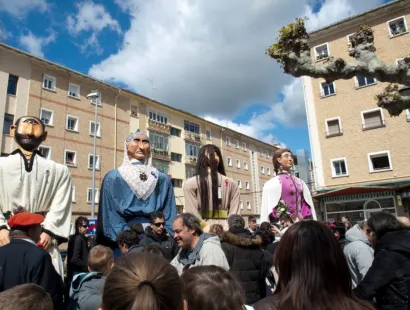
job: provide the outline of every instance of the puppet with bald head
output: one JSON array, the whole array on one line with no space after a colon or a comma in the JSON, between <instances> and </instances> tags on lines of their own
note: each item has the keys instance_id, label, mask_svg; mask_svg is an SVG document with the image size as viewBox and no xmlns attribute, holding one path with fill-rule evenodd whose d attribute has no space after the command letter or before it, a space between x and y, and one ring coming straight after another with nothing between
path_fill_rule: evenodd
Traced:
<instances>
[{"instance_id":1,"label":"puppet with bald head","mask_svg":"<svg viewBox=\"0 0 410 310\"><path fill-rule=\"evenodd\" d=\"M0 246L9 242L8 233L7 218L18 212L44 213L45 215L40 242L46 250L51 249L53 238L68 238L71 220L71 192L72 186L70 173L68 168L51 160L43 158L38 150L39 145L45 141L47 134L45 127L40 119L30 116L25 116L18 119L10 128L10 134L17 144L17 149L8 156L0 158Z\"/></svg>"},{"instance_id":2,"label":"puppet with bald head","mask_svg":"<svg viewBox=\"0 0 410 310\"><path fill-rule=\"evenodd\" d=\"M151 159L151 150L149 138L146 134L137 131L129 135L124 142L124 158L123 163L119 168L108 172L103 181L100 192L97 233L97 242L111 247L116 249L117 245L115 241L119 233L127 229L134 223L140 223L148 226L149 222L149 215L155 211L162 211L165 218L165 229L172 235L172 222L176 214L176 205L173 187L169 177L152 166Z\"/></svg>"}]
</instances>

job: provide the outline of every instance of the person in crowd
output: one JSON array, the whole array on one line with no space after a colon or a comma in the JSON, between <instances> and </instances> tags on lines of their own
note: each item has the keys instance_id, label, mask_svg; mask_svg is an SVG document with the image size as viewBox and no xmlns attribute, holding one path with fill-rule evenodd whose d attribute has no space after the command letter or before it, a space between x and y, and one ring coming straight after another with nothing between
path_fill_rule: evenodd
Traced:
<instances>
[{"instance_id":1,"label":"person in crowd","mask_svg":"<svg viewBox=\"0 0 410 310\"><path fill-rule=\"evenodd\" d=\"M240 205L240 193L238 185L236 181L226 176L222 154L220 150L217 146L209 144L204 146L200 149L196 169L196 176L185 181L183 187L185 202L185 206L186 212L190 213L197 217L201 220L201 227L207 233L212 224L220 224L227 227L227 219L230 215L239 213Z\"/></svg>"},{"instance_id":2,"label":"person in crowd","mask_svg":"<svg viewBox=\"0 0 410 310\"><path fill-rule=\"evenodd\" d=\"M120 310L124 309L141 310L181 310L183 305L181 283L176 269L170 265L166 259L152 253L143 252L138 254L131 254L120 258L107 277L103 291L102 303L101 310Z\"/></svg>"},{"instance_id":3,"label":"person in crowd","mask_svg":"<svg viewBox=\"0 0 410 310\"><path fill-rule=\"evenodd\" d=\"M152 164L151 148L148 136L139 131L129 134L124 143L124 157L123 164L117 169L112 170L106 174L102 182L100 193L97 232L97 243L108 246L114 249L115 256L120 256L120 251L117 247L116 239L121 231L129 229L133 223L149 224L149 214L155 211L162 211L165 221L165 228L172 236L172 223L177 213L174 190L169 176L157 170Z\"/></svg>"},{"instance_id":4,"label":"person in crowd","mask_svg":"<svg viewBox=\"0 0 410 310\"><path fill-rule=\"evenodd\" d=\"M278 212L277 208L281 201L287 206L289 214L294 222L309 218L317 219L312 198L308 188L304 181L291 174L294 163L293 155L289 148L283 148L276 151L273 155L273 165L276 176L264 184L262 196L261 221L269 221L270 215L274 218L278 218L281 214Z\"/></svg>"},{"instance_id":5,"label":"person in crowd","mask_svg":"<svg viewBox=\"0 0 410 310\"><path fill-rule=\"evenodd\" d=\"M87 272L88 262L87 263L89 250L88 243L86 237L87 230L88 226L88 218L81 216L75 220L75 234L69 237L67 252L67 273L68 285L70 285L71 281L75 274L80 273Z\"/></svg>"},{"instance_id":6,"label":"person in crowd","mask_svg":"<svg viewBox=\"0 0 410 310\"><path fill-rule=\"evenodd\" d=\"M210 228L209 233L211 234L218 235L220 238L224 232L224 227L220 224L214 224L210 226Z\"/></svg>"},{"instance_id":7,"label":"person in crowd","mask_svg":"<svg viewBox=\"0 0 410 310\"><path fill-rule=\"evenodd\" d=\"M0 247L0 291L4 291L15 286L23 284L32 283L40 285L51 296L54 305L54 309L59 310L63 308L63 284L62 279L54 267L49 253L42 248L41 238L42 228L40 224L44 222L44 218L42 215L30 213L19 213L12 216L8 221L8 225L11 229L10 234L10 243L4 246Z\"/></svg>"},{"instance_id":8,"label":"person in crowd","mask_svg":"<svg viewBox=\"0 0 410 310\"><path fill-rule=\"evenodd\" d=\"M156 243L152 243L145 247L144 246L143 252L147 252L155 254L160 256L164 258L166 258L164 249L159 245Z\"/></svg>"},{"instance_id":9,"label":"person in crowd","mask_svg":"<svg viewBox=\"0 0 410 310\"><path fill-rule=\"evenodd\" d=\"M184 310L238 310L253 309L253 308L245 305L245 295L240 284L231 273L220 267L216 266L197 266L199 267L192 268L183 273L181 277L182 287L182 294L184 298Z\"/></svg>"},{"instance_id":10,"label":"person in crowd","mask_svg":"<svg viewBox=\"0 0 410 310\"><path fill-rule=\"evenodd\" d=\"M410 308L409 301L410 293L409 289L410 277L410 241L408 228L402 226L395 216L386 212L379 212L372 214L367 224L370 231L373 245L375 248L375 254L373 263L362 281L354 291L360 298L367 300L376 299L378 309L383 310L406 310Z\"/></svg>"},{"instance_id":11,"label":"person in crowd","mask_svg":"<svg viewBox=\"0 0 410 310\"><path fill-rule=\"evenodd\" d=\"M351 224L349 216L343 216L341 220L342 220L342 222L345 226L346 232L351 228L354 226Z\"/></svg>"},{"instance_id":12,"label":"person in crowd","mask_svg":"<svg viewBox=\"0 0 410 310\"><path fill-rule=\"evenodd\" d=\"M199 218L189 213L182 213L175 218L173 225L174 237L178 245L181 249L176 257L170 262L177 270L180 275L186 270L192 267L207 265L215 265L229 270L229 265L222 249L220 241L218 236L213 235L203 232L201 228L201 222Z\"/></svg>"},{"instance_id":13,"label":"person in crowd","mask_svg":"<svg viewBox=\"0 0 410 310\"><path fill-rule=\"evenodd\" d=\"M17 145L17 149L7 156L0 158L0 246L9 243L9 231L7 225L7 219L13 214L21 212L40 213L45 216L40 241L44 249L50 253L55 268L62 277L64 272L64 265L58 247L58 241L67 241L70 232L72 203L72 182L69 168L65 165L57 163L42 156L38 148L47 138L47 132L44 124L39 118L31 116L22 116L10 128L10 133Z\"/></svg>"},{"instance_id":14,"label":"person in crowd","mask_svg":"<svg viewBox=\"0 0 410 310\"><path fill-rule=\"evenodd\" d=\"M335 237L342 249L343 250L348 243L348 239L347 241L345 234L346 234L346 229L344 224L342 223L336 223L331 230L334 233Z\"/></svg>"},{"instance_id":15,"label":"person in crowd","mask_svg":"<svg viewBox=\"0 0 410 310\"><path fill-rule=\"evenodd\" d=\"M257 228L257 220L255 216L249 216L248 219L248 225L247 230L250 232L254 235L256 234Z\"/></svg>"},{"instance_id":16,"label":"person in crowd","mask_svg":"<svg viewBox=\"0 0 410 310\"><path fill-rule=\"evenodd\" d=\"M255 310L277 310L281 309L304 310L310 309L355 310L373 310L372 305L355 297L352 292L350 275L345 257L332 232L324 225L316 221L302 221L291 226L281 240L275 253L274 263L280 276L275 293L271 296L263 299L254 305Z\"/></svg>"},{"instance_id":17,"label":"person in crowd","mask_svg":"<svg viewBox=\"0 0 410 310\"><path fill-rule=\"evenodd\" d=\"M408 217L402 216L398 216L397 219L401 225L408 229L410 229L410 219Z\"/></svg>"},{"instance_id":18,"label":"person in crowd","mask_svg":"<svg viewBox=\"0 0 410 310\"><path fill-rule=\"evenodd\" d=\"M70 301L69 310L94 310L98 309L102 301L102 291L106 276L113 266L114 262L113 251L108 247L97 245L91 249L88 258L88 273L80 273L75 276L72 282L70 292Z\"/></svg>"},{"instance_id":19,"label":"person in crowd","mask_svg":"<svg viewBox=\"0 0 410 310\"><path fill-rule=\"evenodd\" d=\"M0 293L0 309L5 310L53 310L53 303L51 298L49 294L40 286L36 284L29 283L15 286L7 290Z\"/></svg>"},{"instance_id":20,"label":"person in crowd","mask_svg":"<svg viewBox=\"0 0 410 310\"><path fill-rule=\"evenodd\" d=\"M265 279L269 264L271 268L271 263L264 261L264 254L261 248L262 240L258 235L255 239L251 232L245 228L245 220L239 215L235 214L230 216L228 219L229 232L225 232L222 236L221 240L221 244L229 265L230 271L240 283L245 293L246 299L246 304L252 304L258 301L265 296L265 288L266 290ZM268 260L272 260L271 254Z\"/></svg>"},{"instance_id":21,"label":"person in crowd","mask_svg":"<svg viewBox=\"0 0 410 310\"><path fill-rule=\"evenodd\" d=\"M348 264L352 280L352 285L354 289L362 280L365 276L369 269L372 264L374 256L374 250L371 248L369 239L370 235L367 224L363 222L353 226L350 230L346 232L346 239L349 243L345 246L343 250Z\"/></svg>"},{"instance_id":22,"label":"person in crowd","mask_svg":"<svg viewBox=\"0 0 410 310\"><path fill-rule=\"evenodd\" d=\"M130 229L133 228L135 227L133 226L129 229L124 231L120 232L116 239L117 243L122 255L125 255L129 253L139 253L143 251L144 247L143 247L138 243L140 243L140 239L138 234L134 229Z\"/></svg>"},{"instance_id":23,"label":"person in crowd","mask_svg":"<svg viewBox=\"0 0 410 310\"><path fill-rule=\"evenodd\" d=\"M144 238L140 242L140 246L145 247L153 243L160 245L164 251L165 257L170 261L176 256L179 250L178 246L173 238L169 235L165 229L165 219L163 213L159 211L157 211L150 214L150 225L145 229L145 233Z\"/></svg>"},{"instance_id":24,"label":"person in crowd","mask_svg":"<svg viewBox=\"0 0 410 310\"><path fill-rule=\"evenodd\" d=\"M294 222L290 215L284 214L280 216L280 223L282 227L282 230L280 232L280 236L283 236L284 234L294 223Z\"/></svg>"}]
</instances>

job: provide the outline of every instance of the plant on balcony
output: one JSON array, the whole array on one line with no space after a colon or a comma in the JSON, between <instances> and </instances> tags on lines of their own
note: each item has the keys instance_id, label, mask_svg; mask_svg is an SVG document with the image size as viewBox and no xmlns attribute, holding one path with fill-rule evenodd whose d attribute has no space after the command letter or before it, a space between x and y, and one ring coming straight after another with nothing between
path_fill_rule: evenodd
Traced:
<instances>
[{"instance_id":1,"label":"plant on balcony","mask_svg":"<svg viewBox=\"0 0 410 310\"><path fill-rule=\"evenodd\" d=\"M376 54L376 49L374 45L374 37L373 30L367 26L361 26L359 30L350 37L350 41L349 56L353 57L355 61L348 63L342 58L329 57L323 62L318 63L311 58L311 48L309 44L309 35L306 30L303 19L298 18L295 22L281 28L277 41L270 47L266 51L267 54L278 62L286 73L295 77L308 76L315 78L321 78L325 79L326 83L341 79L350 79L356 76L363 76L376 78L379 82L389 82L409 86L410 82L410 56L405 57L398 65L386 64L381 61ZM398 94L398 85L391 85L386 88L384 92L376 97L378 106L387 110L391 116L399 116L403 110L410 109L410 96Z\"/></svg>"},{"instance_id":2,"label":"plant on balcony","mask_svg":"<svg viewBox=\"0 0 410 310\"><path fill-rule=\"evenodd\" d=\"M319 60L325 59L329 57L327 54L320 54L322 55L318 55L316 59Z\"/></svg>"},{"instance_id":3,"label":"plant on balcony","mask_svg":"<svg viewBox=\"0 0 410 310\"><path fill-rule=\"evenodd\" d=\"M166 156L170 156L170 154L168 150L159 148L153 148L152 151L154 155Z\"/></svg>"}]
</instances>

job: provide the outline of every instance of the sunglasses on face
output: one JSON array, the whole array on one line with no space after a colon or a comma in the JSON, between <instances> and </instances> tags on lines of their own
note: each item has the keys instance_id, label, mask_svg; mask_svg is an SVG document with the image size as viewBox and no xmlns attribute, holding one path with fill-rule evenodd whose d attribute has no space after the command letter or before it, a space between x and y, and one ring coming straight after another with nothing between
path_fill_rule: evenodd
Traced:
<instances>
[{"instance_id":1,"label":"sunglasses on face","mask_svg":"<svg viewBox=\"0 0 410 310\"><path fill-rule=\"evenodd\" d=\"M152 224L156 226L156 227L165 226L165 222L158 222L160 223L156 223Z\"/></svg>"},{"instance_id":2,"label":"sunglasses on face","mask_svg":"<svg viewBox=\"0 0 410 310\"><path fill-rule=\"evenodd\" d=\"M88 225L83 225L80 227L87 228L88 228Z\"/></svg>"}]
</instances>

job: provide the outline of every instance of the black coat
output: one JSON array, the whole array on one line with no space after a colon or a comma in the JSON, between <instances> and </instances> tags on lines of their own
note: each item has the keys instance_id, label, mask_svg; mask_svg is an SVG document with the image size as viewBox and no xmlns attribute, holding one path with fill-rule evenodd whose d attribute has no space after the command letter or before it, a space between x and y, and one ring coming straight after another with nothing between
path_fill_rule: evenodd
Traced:
<instances>
[{"instance_id":1,"label":"black coat","mask_svg":"<svg viewBox=\"0 0 410 310\"><path fill-rule=\"evenodd\" d=\"M375 297L377 302L378 309L383 310L408 310L408 303L410 283L410 234L407 230L386 233L376 244L374 261L363 280L353 291L362 299L371 300Z\"/></svg>"},{"instance_id":2,"label":"black coat","mask_svg":"<svg viewBox=\"0 0 410 310\"><path fill-rule=\"evenodd\" d=\"M266 277L267 269L264 252L262 251L261 246L262 241L258 235L255 239L252 234L244 229L243 231L225 232L221 238L221 245L230 267L230 270L241 284L246 296L246 304L250 305L256 302L265 296L266 292L265 277Z\"/></svg>"},{"instance_id":3,"label":"black coat","mask_svg":"<svg viewBox=\"0 0 410 310\"><path fill-rule=\"evenodd\" d=\"M88 252L89 252L87 240L85 236L78 234L70 236L68 244L67 255L67 275L68 279L72 279L75 273L88 272Z\"/></svg>"},{"instance_id":4,"label":"black coat","mask_svg":"<svg viewBox=\"0 0 410 310\"><path fill-rule=\"evenodd\" d=\"M11 239L10 243L4 246L0 247L0 292L18 285L32 283L39 285L47 292L51 295L55 309L63 309L63 284L61 276L57 273L52 263L50 254L43 249L34 244L22 239Z\"/></svg>"},{"instance_id":5,"label":"black coat","mask_svg":"<svg viewBox=\"0 0 410 310\"><path fill-rule=\"evenodd\" d=\"M169 260L170 262L178 253L179 249L177 244L175 240L165 232L164 233L163 235L159 236L155 234L152 230L152 228L148 226L145 230L145 232L144 237L140 240L139 245L145 248L146 247L151 244L155 243L161 246L161 247L164 251L165 255L165 258Z\"/></svg>"}]
</instances>

